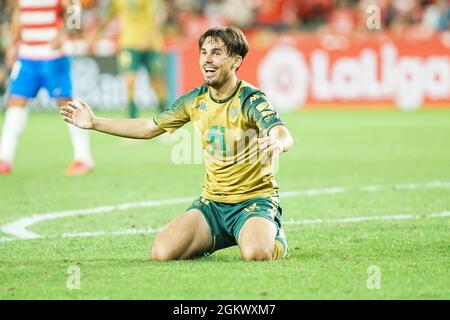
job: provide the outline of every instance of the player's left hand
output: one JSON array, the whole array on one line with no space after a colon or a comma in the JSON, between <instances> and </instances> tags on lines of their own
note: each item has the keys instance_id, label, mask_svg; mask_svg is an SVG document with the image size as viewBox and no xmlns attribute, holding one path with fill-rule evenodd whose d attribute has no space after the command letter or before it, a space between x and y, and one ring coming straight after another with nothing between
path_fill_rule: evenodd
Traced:
<instances>
[{"instance_id":1,"label":"player's left hand","mask_svg":"<svg viewBox=\"0 0 450 320\"><path fill-rule=\"evenodd\" d=\"M269 157L273 158L278 155L282 153L284 151L281 142L277 139L273 137L269 136L266 137L260 138L259 137L258 142L261 150L266 153L269 154Z\"/></svg>"}]
</instances>

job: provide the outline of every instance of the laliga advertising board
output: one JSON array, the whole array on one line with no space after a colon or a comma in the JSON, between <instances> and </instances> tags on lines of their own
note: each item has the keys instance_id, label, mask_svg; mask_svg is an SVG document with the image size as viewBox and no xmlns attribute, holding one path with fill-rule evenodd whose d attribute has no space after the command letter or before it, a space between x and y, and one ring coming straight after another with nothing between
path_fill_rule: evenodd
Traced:
<instances>
[{"instance_id":1,"label":"laliga advertising board","mask_svg":"<svg viewBox=\"0 0 450 320\"><path fill-rule=\"evenodd\" d=\"M353 106L397 107L403 110L415 110L422 107L450 107L450 38L448 34L437 35L427 39L395 38L384 34L351 39L340 36L329 36L319 37L315 35L279 36L263 46L253 37L249 37L251 50L238 73L239 77L246 79L263 89L268 95L275 107L282 111L293 111L303 107L318 107L340 105L344 107ZM188 63L198 57L197 47L191 44L179 50L177 62L180 69L178 91L185 92L197 86L202 82L197 64Z\"/></svg>"}]
</instances>

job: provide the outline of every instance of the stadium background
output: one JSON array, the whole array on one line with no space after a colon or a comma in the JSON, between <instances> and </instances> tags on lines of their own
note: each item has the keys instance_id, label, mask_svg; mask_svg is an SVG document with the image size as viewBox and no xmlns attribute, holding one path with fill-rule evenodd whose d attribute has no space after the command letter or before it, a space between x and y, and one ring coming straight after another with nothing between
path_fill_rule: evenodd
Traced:
<instances>
[{"instance_id":1,"label":"stadium background","mask_svg":"<svg viewBox=\"0 0 450 320\"><path fill-rule=\"evenodd\" d=\"M281 111L294 111L306 107L315 108L329 106L341 108L358 107L391 108L396 107L405 110L414 110L424 107L448 107L450 103L450 34L449 30L450 10L447 0L365 0L361 1L341 0L240 0L171 0L160 2L159 18L164 22L164 33L166 37L166 51L169 63L168 82L170 101L201 83L201 77L196 62L198 53L196 41L204 29L217 25L233 24L242 28L249 39L251 50L238 75L260 87L267 92L274 105ZM126 104L125 86L117 71L115 55L118 51L118 34L121 23L117 20L112 22L95 48L95 54L87 57L84 36L90 34L98 26L100 18L108 9L108 0L83 0L82 33L66 44L67 51L74 56L73 72L75 96L82 97L96 108L108 110L122 109ZM156 96L148 84L146 72L142 71L138 76L136 99L140 107L153 108L156 104ZM7 29L8 13L7 1L2 1L2 34L3 52L8 35ZM37 100L31 103L32 108L55 108L43 90ZM371 27L378 17L370 5L375 5L379 10L380 26ZM4 85L7 73L4 68L0 79Z\"/></svg>"}]
</instances>

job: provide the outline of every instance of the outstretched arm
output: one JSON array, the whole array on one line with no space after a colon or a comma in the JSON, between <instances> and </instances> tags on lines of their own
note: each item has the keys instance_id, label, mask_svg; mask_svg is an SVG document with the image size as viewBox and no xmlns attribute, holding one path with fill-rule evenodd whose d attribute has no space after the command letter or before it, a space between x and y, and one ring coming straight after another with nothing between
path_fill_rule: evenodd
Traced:
<instances>
[{"instance_id":1,"label":"outstretched arm","mask_svg":"<svg viewBox=\"0 0 450 320\"><path fill-rule=\"evenodd\" d=\"M76 102L72 101L61 108L60 113L65 121L78 127L85 129L90 129L109 134L122 137L138 139L151 139L165 132L165 131L157 126L152 119L110 119L97 117L88 104L81 100Z\"/></svg>"},{"instance_id":2,"label":"outstretched arm","mask_svg":"<svg viewBox=\"0 0 450 320\"><path fill-rule=\"evenodd\" d=\"M292 136L286 126L282 125L276 125L270 129L268 136L259 139L258 141L261 149L267 152L271 152L274 157L284 152L287 152L293 144L294 140L293 140Z\"/></svg>"}]
</instances>

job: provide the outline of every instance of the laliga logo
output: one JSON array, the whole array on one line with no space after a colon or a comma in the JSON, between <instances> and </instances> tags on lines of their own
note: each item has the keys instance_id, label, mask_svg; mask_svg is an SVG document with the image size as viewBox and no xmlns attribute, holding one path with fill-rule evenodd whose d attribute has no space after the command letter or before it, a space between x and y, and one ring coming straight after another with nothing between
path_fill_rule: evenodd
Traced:
<instances>
[{"instance_id":1,"label":"laliga logo","mask_svg":"<svg viewBox=\"0 0 450 320\"><path fill-rule=\"evenodd\" d=\"M289 46L275 46L266 56L260 65L258 71L258 81L260 85L270 98L277 110L284 112L294 111L306 102L309 77L309 71L303 55L300 51Z\"/></svg>"},{"instance_id":2,"label":"laliga logo","mask_svg":"<svg viewBox=\"0 0 450 320\"><path fill-rule=\"evenodd\" d=\"M450 59L446 56L431 55L427 57L411 56L399 56L397 49L393 44L387 44L380 47L379 51L367 48L360 51L358 56L342 56L331 63L328 52L320 49L313 50L309 57L309 65L305 60L304 55L297 48L283 45L277 46L268 53L259 66L258 75L258 82L271 99L274 105L279 111L286 112L295 110L309 100L313 100L317 102L334 101L342 103L352 101L371 102L384 101L388 100L394 102L401 110L416 110L423 104L426 98L433 101L450 99Z\"/></svg>"}]
</instances>

